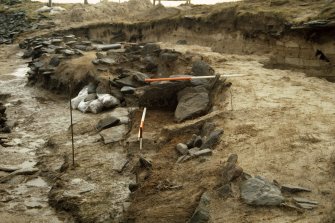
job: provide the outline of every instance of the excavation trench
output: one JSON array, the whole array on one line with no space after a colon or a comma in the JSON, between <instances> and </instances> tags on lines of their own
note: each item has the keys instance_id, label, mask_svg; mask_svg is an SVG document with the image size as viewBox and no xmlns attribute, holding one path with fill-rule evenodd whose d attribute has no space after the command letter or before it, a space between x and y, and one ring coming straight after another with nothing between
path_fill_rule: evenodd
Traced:
<instances>
[{"instance_id":1,"label":"excavation trench","mask_svg":"<svg viewBox=\"0 0 335 223\"><path fill-rule=\"evenodd\" d=\"M49 196L49 203L58 210L69 212L77 222L96 222L130 220L136 217L138 197L153 190L165 190L169 188L169 179L157 180L156 174L161 175L160 169L170 169L178 159L174 153L172 157L160 159L157 154L179 141L186 142L193 134L202 135L200 138L209 136L210 132L203 135L200 131L205 122L213 120L219 113L212 109L216 102L216 95L229 87L229 83L225 83L225 79L215 75L215 71L208 63L207 59L196 53L179 52L172 49L165 49L154 43L145 43L97 44L73 35L35 38L24 41L21 46L26 48L24 55L32 57L27 74L29 86L39 86L60 94L72 92L71 98L73 108L81 111L74 111L75 169L72 162L69 124L64 126L64 131L55 133L47 140L46 147L52 153L40 158L42 175L53 183ZM204 191L201 187L197 186L192 189L195 195L182 201L187 205L184 210L179 210L181 219L189 218L199 197ZM145 82L146 79L159 78L176 78L187 77L211 76L216 78L179 81L160 81L151 83ZM143 140L143 150L139 149L140 145L138 135L143 107L147 108ZM186 161L199 156L184 155L179 157ZM182 124L175 129L176 121ZM198 116L204 116L206 118L198 120ZM197 150L200 157L200 144ZM188 119L191 123L183 125ZM146 166L146 162L150 162L150 167ZM178 191L180 197L184 191ZM105 103L106 96L110 103ZM211 152L209 148L203 151ZM189 149L194 148L193 143ZM135 199L135 205L131 205ZM192 119L196 120L193 124Z\"/></svg>"},{"instance_id":2,"label":"excavation trench","mask_svg":"<svg viewBox=\"0 0 335 223\"><path fill-rule=\"evenodd\" d=\"M312 75L332 80L334 75L333 64L335 56L335 49L331 39L330 27L287 27L285 20L266 14L236 16L235 8L222 13L214 14L209 18L188 17L133 24L99 24L63 31L51 37L30 38L20 46L26 48L25 55L35 59L29 62L28 81L29 86L39 86L68 97L70 85L73 99L88 84L95 86L96 93L113 95L117 100L117 108L110 107L94 115L74 110L75 168L72 167L70 132L65 99L52 103L53 96L37 98L48 116L45 120L53 123L43 135L45 143L39 150L43 156L39 157L40 175L53 185L48 195L50 205L59 211L69 213L77 222L104 222L108 221L147 222L185 222L192 216L202 194L208 190L216 190L220 185L219 166L228 153L236 151L225 142L219 144L220 151L224 148L229 148L214 160L214 165L209 162L210 158L202 157L180 164L175 164L180 157L175 150L176 144L188 141L194 134L203 136L204 123L217 123L222 131L223 121L231 122L237 137L229 135L227 140L233 145L237 144L250 151L238 143L245 140L252 145L261 142L247 141L261 130L254 129L255 124L244 124L242 119L244 111L255 105L236 95L243 105L238 105L239 125L233 122L234 118L228 109L234 110L233 93L226 88L231 85L222 79L204 83L176 82L144 83L142 79L183 75L195 75L197 71L193 69L195 61L202 61L201 74L208 75L226 72L225 65L228 71L255 75L256 70L271 74L268 78L275 82L290 82L290 71L267 70L260 65L261 60L268 68L287 67L302 69ZM192 94L207 95L209 102L202 109L185 118L176 117L182 90L195 89ZM96 129L98 121L111 116L117 117L120 123L110 129L124 127L122 140L107 142L112 131ZM143 107L148 107L143 143L144 149L140 151L137 136ZM278 98L274 97L257 103L274 112L285 112L276 107ZM249 89L248 97L255 102L268 93ZM232 214L233 206L222 207L216 198L212 209L223 208ZM239 94L246 94L248 85L241 79ZM118 49L98 49L109 43L117 43ZM230 57L214 53L204 46L209 47L215 52L236 54ZM237 202L238 196L236 187L231 199ZM249 153L237 149L247 161ZM292 91L300 93L300 89L293 82ZM249 162L245 165L253 172L258 172ZM251 54L258 58L243 57L237 54ZM160 47L152 42L159 42L170 47ZM64 114L55 120L50 114ZM328 197L324 204L328 211L330 202ZM293 180L276 172L282 179ZM217 219L230 216L216 214ZM277 209L268 214L275 217ZM251 116L254 122L262 120ZM255 86L260 84L251 77ZM196 44L203 53L198 54ZM315 219L320 219L320 215L314 215ZM265 77L262 82L269 84ZM277 71L281 79L276 79ZM188 110L186 105L180 110ZM46 130L40 126L41 133ZM270 135L263 138L268 141ZM318 193L318 199L324 198ZM215 64L214 70L209 65ZM262 115L269 115L265 110ZM238 204L239 208L247 208ZM255 219L261 219L255 214ZM328 146L325 153L330 151Z\"/></svg>"},{"instance_id":3,"label":"excavation trench","mask_svg":"<svg viewBox=\"0 0 335 223\"><path fill-rule=\"evenodd\" d=\"M206 115L176 124L173 111L176 105L154 100L143 100L144 104L125 106L128 102L141 101L130 97L120 107L97 114L84 113L74 110L75 154L76 168L72 169L71 156L71 146L67 100L38 88L28 87L29 95L43 95L36 98L41 109L33 117L40 120L37 126L30 126L28 130L37 132L45 140L39 151L39 161L40 175L53 186L48 194L49 203L61 213L69 213L77 222L95 222L114 221L122 219L131 222L184 222L191 217L198 204L201 195L206 191L211 191L213 217L218 221L223 218L232 221L236 218L242 221L247 211L255 219L263 219L264 215L279 220L300 218L293 212L287 218L281 209L258 208L256 213L253 207L248 207L239 200L238 187L235 183L233 193L227 202L222 202L216 191L220 185L222 161L228 157L229 153L236 152L241 155L242 165L253 174L257 174L260 167L264 167L264 174L271 179L275 176L284 181L291 182L297 179L303 185L316 188L320 185L323 192L312 194L319 200L324 200L322 204L326 211L330 210L331 196L325 197L327 186L331 188L333 184L329 177L321 175L316 181L307 181L302 166L305 162L301 158L296 164L288 163L285 157L289 154L293 156L296 150L303 153L305 142L314 150L309 159L322 147L322 152L327 158L331 150L328 131L320 134L320 141L306 136L309 132L301 126L306 117L311 117L322 112L324 118L316 125L324 125L331 114L319 106L319 96L303 88L314 88L318 84L327 88L323 96L325 101L331 98L332 87L329 83L313 78L313 83L302 74L266 69L259 63L264 57L246 57L217 54L206 48L197 46L162 44L161 49L176 49L180 58L181 71L186 73L192 70L191 63L185 63L185 55L199 59L211 64L216 72L246 73L251 71L252 76L234 81L237 85L232 92L224 90L227 83L219 82L213 87L211 108ZM84 86L92 82L99 86L110 82L105 70L99 70L90 62L98 58L96 52L85 51L80 55L69 55L68 50L60 53L65 56L55 70L49 69L50 57L43 57L33 62L42 62L48 65L33 72L33 78L29 78L29 84L40 86L59 93L66 93L70 79L74 81L76 91L72 97ZM184 163L176 164L179 156L175 149L177 143L189 141L193 134L202 135L202 126L207 122L215 123L220 128L227 127L228 133L213 152L216 156L193 159ZM112 114L123 116L125 112L131 119L126 139L119 142L104 144L96 128L98 120ZM132 109L144 105L148 106L143 143L144 149L140 152L137 136L142 109ZM288 176L273 166L287 165L300 171ZM284 138L293 134L287 141L274 141L279 149L266 147L278 133ZM306 212L306 217L318 221L324 216L316 211ZM271 159L268 163L263 151L270 149L280 160ZM307 132L297 132L290 126L284 125L291 120ZM134 62L125 66L129 69L144 69L140 63ZM327 168L325 163L316 163L317 167L308 173L317 175L319 168ZM119 80L127 77L114 72L112 66L107 69ZM278 117L278 130L272 127L272 116ZM300 97L309 97L311 105L302 104ZM283 96L282 85L289 89ZM49 81L52 76L56 76L52 86ZM286 146L297 149L288 151ZM276 95L270 95L272 90L276 91ZM283 99L285 109L280 106ZM265 140L260 145L257 140ZM141 158L150 162L149 166ZM142 90L149 86L141 86ZM291 111L286 113L286 107ZM265 133L270 129L270 134ZM307 107L308 113L304 113Z\"/></svg>"}]
</instances>

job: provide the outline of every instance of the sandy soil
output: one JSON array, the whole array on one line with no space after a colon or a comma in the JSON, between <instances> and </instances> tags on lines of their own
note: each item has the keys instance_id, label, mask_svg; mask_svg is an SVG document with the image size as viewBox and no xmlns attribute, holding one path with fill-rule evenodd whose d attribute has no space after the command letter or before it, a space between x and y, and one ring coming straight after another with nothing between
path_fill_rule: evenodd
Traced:
<instances>
[{"instance_id":1,"label":"sandy soil","mask_svg":"<svg viewBox=\"0 0 335 223\"><path fill-rule=\"evenodd\" d=\"M334 175L331 158L331 154L334 150L334 131L335 127L333 123L334 107L334 84L320 79L307 77L302 73L285 70L272 70L263 68L262 63L267 57L227 55L213 53L210 49L196 46L178 46L162 44L166 47L170 47L182 52L189 51L198 52L211 62L218 73L229 73L248 74L249 76L241 78L229 79L232 83L232 105L230 92L222 93L216 102L216 109L225 111L223 115L216 120L216 124L226 132L210 160L200 163L196 160L181 164L173 164L177 158L174 148L175 144L183 140L186 136L175 139L169 144L152 157L155 168L152 175L137 194L131 208L130 215L138 222L183 222L191 216L201 193L206 190L212 191L211 214L211 222L322 222L324 217L331 213L334 196ZM307 211L301 214L294 211L281 208L254 208L244 204L239 198L238 193L224 201L219 198L215 190L220 181L220 168L230 153L238 153L240 166L248 173L252 175L258 175L283 183L304 186L312 189L312 193L302 195L320 201L320 207L312 211ZM157 183L168 179L178 185L183 185L182 189L175 191L157 191ZM238 186L234 185L234 190L238 192Z\"/></svg>"}]
</instances>

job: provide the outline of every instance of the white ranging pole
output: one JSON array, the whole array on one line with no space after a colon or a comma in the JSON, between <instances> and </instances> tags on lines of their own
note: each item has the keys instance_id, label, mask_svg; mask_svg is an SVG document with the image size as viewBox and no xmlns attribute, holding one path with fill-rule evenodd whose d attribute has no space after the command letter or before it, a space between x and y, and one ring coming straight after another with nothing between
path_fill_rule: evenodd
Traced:
<instances>
[{"instance_id":1,"label":"white ranging pole","mask_svg":"<svg viewBox=\"0 0 335 223\"><path fill-rule=\"evenodd\" d=\"M178 77L160 78L155 78L145 79L145 82L150 82L167 81L182 81L196 79L209 79L219 77L240 77L247 76L249 75L241 74L221 74L223 75L217 74L219 75L203 76L192 76Z\"/></svg>"},{"instance_id":2,"label":"white ranging pole","mask_svg":"<svg viewBox=\"0 0 335 223\"><path fill-rule=\"evenodd\" d=\"M143 134L144 122L146 114L147 109L148 108L144 107L141 119L139 131L138 135L138 139L140 142L140 150L142 150L143 144Z\"/></svg>"}]
</instances>

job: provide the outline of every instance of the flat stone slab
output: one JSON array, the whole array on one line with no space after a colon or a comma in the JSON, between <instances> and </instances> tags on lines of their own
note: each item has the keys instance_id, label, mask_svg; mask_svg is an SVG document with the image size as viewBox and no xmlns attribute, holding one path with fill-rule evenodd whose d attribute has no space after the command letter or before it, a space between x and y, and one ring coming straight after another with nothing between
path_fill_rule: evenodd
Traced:
<instances>
[{"instance_id":1,"label":"flat stone slab","mask_svg":"<svg viewBox=\"0 0 335 223\"><path fill-rule=\"evenodd\" d=\"M124 139L125 136L127 132L127 128L126 125L121 125L107 129L104 130L100 132L100 134L103 139L105 144L107 144L119 141L123 139Z\"/></svg>"},{"instance_id":2,"label":"flat stone slab","mask_svg":"<svg viewBox=\"0 0 335 223\"><path fill-rule=\"evenodd\" d=\"M281 188L282 191L286 191L291 193L302 192L311 192L311 190L310 189L298 186L297 186L286 184L287 185L282 185Z\"/></svg>"},{"instance_id":3,"label":"flat stone slab","mask_svg":"<svg viewBox=\"0 0 335 223\"><path fill-rule=\"evenodd\" d=\"M123 46L120 44L106 44L104 45L96 45L97 49L100 50L105 51L113 49L119 49Z\"/></svg>"},{"instance_id":4,"label":"flat stone slab","mask_svg":"<svg viewBox=\"0 0 335 223\"><path fill-rule=\"evenodd\" d=\"M318 205L318 202L317 201L309 200L304 198L298 197L293 197L293 200L298 203L304 203L309 204Z\"/></svg>"},{"instance_id":5,"label":"flat stone slab","mask_svg":"<svg viewBox=\"0 0 335 223\"><path fill-rule=\"evenodd\" d=\"M195 87L193 88L189 87L184 89L178 93L178 104L175 111L175 119L178 123L179 122L204 114L208 110L210 103L208 92L205 88L201 87Z\"/></svg>"},{"instance_id":6,"label":"flat stone slab","mask_svg":"<svg viewBox=\"0 0 335 223\"><path fill-rule=\"evenodd\" d=\"M194 155L195 157L204 156L212 155L212 150L210 149L204 149L199 151L194 153Z\"/></svg>"},{"instance_id":7,"label":"flat stone slab","mask_svg":"<svg viewBox=\"0 0 335 223\"><path fill-rule=\"evenodd\" d=\"M260 177L252 177L243 182L241 186L241 196L244 201L248 204L250 205L261 206L277 206L281 205L284 201L284 197L283 197L279 188L273 184L264 179Z\"/></svg>"},{"instance_id":8,"label":"flat stone slab","mask_svg":"<svg viewBox=\"0 0 335 223\"><path fill-rule=\"evenodd\" d=\"M127 160L127 155L125 154L113 154L112 164L112 168L113 170L119 172L117 173L121 173L127 164L128 164L129 160L128 158Z\"/></svg>"},{"instance_id":9,"label":"flat stone slab","mask_svg":"<svg viewBox=\"0 0 335 223\"><path fill-rule=\"evenodd\" d=\"M300 203L296 202L297 206L304 209L309 209L307 210L313 209L317 207L318 206L314 204L304 203Z\"/></svg>"},{"instance_id":10,"label":"flat stone slab","mask_svg":"<svg viewBox=\"0 0 335 223\"><path fill-rule=\"evenodd\" d=\"M109 116L107 117L106 117L102 119L98 122L96 126L97 130L101 131L101 130L109 128L114 126L118 124L119 124L120 120L120 119L113 116Z\"/></svg>"}]
</instances>

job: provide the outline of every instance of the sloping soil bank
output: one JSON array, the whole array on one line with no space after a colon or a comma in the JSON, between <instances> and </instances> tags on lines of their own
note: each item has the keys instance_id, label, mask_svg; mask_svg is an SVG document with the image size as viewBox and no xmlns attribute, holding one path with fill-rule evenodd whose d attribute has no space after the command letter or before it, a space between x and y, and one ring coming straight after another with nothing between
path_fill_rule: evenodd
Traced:
<instances>
[{"instance_id":1,"label":"sloping soil bank","mask_svg":"<svg viewBox=\"0 0 335 223\"><path fill-rule=\"evenodd\" d=\"M261 62L265 58L253 56L222 55L212 52L210 49L196 46L170 46L179 51L193 51L200 52L205 57L209 59L215 70L251 74L243 78L230 79L232 86L231 90L217 94L216 105L219 111L224 110L223 114L213 117L213 121L219 129L224 129L225 133L221 138L221 143L216 146L212 156L208 158L191 160L184 163L175 163L178 157L174 146L188 138L188 134L184 131L182 126L175 125L167 128L172 131L176 131L176 137L156 154L152 157L153 167L151 174L140 189L134 193L134 199L127 216L135 222L184 222L191 217L203 192L208 190L210 202L209 208L210 222L305 222L332 222L334 191L334 167L332 157L334 140L332 136L334 131L334 125L330 124L333 117L333 84L316 78L306 77L303 73L280 70L271 70L263 68ZM224 168L228 156L233 153L238 154L239 165L246 173L265 177L270 181L275 180L281 184L297 185L309 188L312 192L302 192L293 195L319 201L319 207L313 210L304 211L283 207L255 207L245 204L240 196L240 184L238 180L231 183L232 190L228 195L220 190L225 173ZM290 202L292 195L284 193L286 202Z\"/></svg>"},{"instance_id":2,"label":"sloping soil bank","mask_svg":"<svg viewBox=\"0 0 335 223\"><path fill-rule=\"evenodd\" d=\"M154 14L150 21L148 16L139 15L141 21L133 23L104 23L87 25L67 31L88 39L102 41L106 43L112 43L120 41L167 42L175 43L179 40L185 40L190 44L194 44L211 47L215 52L259 55L272 54L271 60L266 64L276 67L303 69L307 73L333 80L334 72L335 50L333 38L334 32L334 23L332 11L333 3L316 2L311 1L307 3L298 1L276 1L261 2L257 1L249 2L245 2L220 4L215 7L195 6L191 8L183 8L177 13L168 17L158 17ZM163 15L171 10L161 10Z\"/></svg>"}]
</instances>

